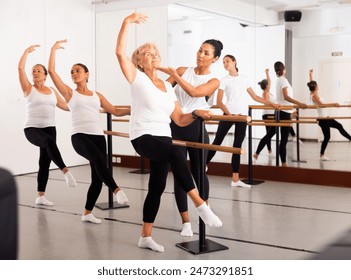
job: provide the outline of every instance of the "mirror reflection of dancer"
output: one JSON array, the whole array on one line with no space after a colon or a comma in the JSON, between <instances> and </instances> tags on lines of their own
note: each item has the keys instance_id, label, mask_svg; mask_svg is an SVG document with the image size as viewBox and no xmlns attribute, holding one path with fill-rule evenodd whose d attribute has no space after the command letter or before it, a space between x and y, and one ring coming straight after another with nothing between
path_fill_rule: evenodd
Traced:
<instances>
[{"instance_id":1,"label":"mirror reflection of dancer","mask_svg":"<svg viewBox=\"0 0 351 280\"><path fill-rule=\"evenodd\" d=\"M55 114L55 106L65 111L69 111L66 103L54 88L45 86L45 82L47 77L47 69L42 64L37 64L32 67L33 86L29 81L25 71L25 67L28 54L36 50L41 45L32 45L25 50L19 62L18 68L20 84L23 92L26 106L26 117L24 127L24 133L29 142L40 148L39 165L39 169L37 177L37 187L38 195L34 204L50 206L55 205L45 197L45 193L49 176L49 171L51 160L55 163L63 173L67 185L73 187L77 185L75 179L63 161L61 154L57 146L56 139Z\"/></svg>"},{"instance_id":2,"label":"mirror reflection of dancer","mask_svg":"<svg viewBox=\"0 0 351 280\"><path fill-rule=\"evenodd\" d=\"M222 222L212 211L198 193L186 162L176 146L172 144L170 123L171 119L180 126L186 126L193 122L195 117L209 119L211 112L204 110L196 110L191 113L184 114L180 107L171 84L158 78L157 70L160 65L160 59L159 52L156 46L150 43L146 43L135 50L131 58L126 55L126 43L129 23L141 24L147 20L147 16L139 13L134 13L124 18L117 40L116 53L119 64L126 79L130 84L132 100L130 126L130 138L133 146L138 154L150 159L150 174L147 195L144 202L143 213L143 224L138 246L142 248L147 248L159 252L164 252L164 247L153 240L151 235L154 222L159 209L161 196L166 186L166 181L170 164L175 180L179 181L181 186L193 202L200 217L208 226L217 227L222 226Z\"/></svg>"},{"instance_id":3,"label":"mirror reflection of dancer","mask_svg":"<svg viewBox=\"0 0 351 280\"><path fill-rule=\"evenodd\" d=\"M117 185L110 173L107 166L106 140L102 129L100 125L100 108L116 116L121 116L129 114L130 109L117 109L99 92L89 90L87 85L89 76L88 68L84 64L78 63L73 65L71 69L71 77L76 86L74 90L63 82L60 77L56 72L55 65L56 51L63 48L62 44L67 42L67 40L56 41L51 50L48 69L51 77L55 85L66 101L72 114L72 134L71 139L73 147L77 153L89 161L91 170L91 183L87 195L85 207L81 220L85 222L100 224L101 220L93 216L92 211L94 207L102 189L102 184L105 183L113 193L117 202L122 205L129 203L125 193Z\"/></svg>"},{"instance_id":4,"label":"mirror reflection of dancer","mask_svg":"<svg viewBox=\"0 0 351 280\"><path fill-rule=\"evenodd\" d=\"M343 128L342 124L334 119L323 119L329 116L328 115L325 109L321 108L317 108L317 113L318 117L317 118L318 124L322 131L324 139L321 145L320 154L320 161L327 161L331 159L324 154L330 139L330 128L334 128L338 130L342 136L346 138L351 142L351 137L349 133ZM318 90L319 90L317 82L313 80L313 68L309 72L310 82L306 83L310 91L310 98L314 105L318 106L323 105L339 107L339 103L325 103L324 99L318 95Z\"/></svg>"},{"instance_id":5,"label":"mirror reflection of dancer","mask_svg":"<svg viewBox=\"0 0 351 280\"><path fill-rule=\"evenodd\" d=\"M220 82L211 72L210 66L219 59L223 46L221 41L210 39L203 42L197 52L196 67L180 67L170 73L166 69L158 68L171 75L167 80L173 85L180 106L184 113L189 113L199 109L211 109L207 101L219 87ZM202 120L197 119L187 126L183 127L179 126L173 121L171 122L172 138L179 140L195 142L202 142L202 136L201 132L202 126ZM187 196L176 179L174 182L174 191L177 205L182 221L182 228L181 235L189 237L193 235L188 211ZM202 165L200 162L201 149L185 147L177 147L185 160L189 154L190 169L197 186L201 183L199 176ZM202 187L204 191L204 195L203 199L208 203L209 193L209 180L204 169L204 184ZM204 132L204 143L209 143L209 137L205 127ZM206 149L204 152L206 159L208 151Z\"/></svg>"},{"instance_id":6,"label":"mirror reflection of dancer","mask_svg":"<svg viewBox=\"0 0 351 280\"><path fill-rule=\"evenodd\" d=\"M271 139L274 136L275 132L275 127L269 126L267 126L269 125L265 126L266 130L266 134L260 141L258 145L255 153L253 156L255 160L257 160L260 153L266 145L267 147L269 156L272 156ZM266 69L265 72L266 75L266 79L264 79L258 83L263 91L262 94L262 98L273 103L275 103L275 97L271 94L270 90L271 86L271 80L269 74L269 69ZM274 120L275 115L274 114L274 110L270 110L266 109L263 112L262 119L265 120ZM272 129L274 133L271 131Z\"/></svg>"},{"instance_id":7,"label":"mirror reflection of dancer","mask_svg":"<svg viewBox=\"0 0 351 280\"><path fill-rule=\"evenodd\" d=\"M248 114L249 99L246 94L247 94L254 100L265 105L272 106L275 108L279 108L279 106L256 95L247 77L238 73L240 72L237 67L237 61L233 55L228 54L224 56L223 61L224 68L228 71L228 75L222 78L218 92L217 99L217 103L225 115L247 116ZM212 144L215 145L221 145L230 128L235 124L233 147L241 148L246 135L247 122L220 121L218 127L215 138ZM244 187L249 188L252 186L240 181L239 174L241 154L233 154L231 159L232 171L232 176L231 187ZM216 153L215 151L208 151L207 163L209 163ZM224 105L223 99L225 93L227 101Z\"/></svg>"},{"instance_id":8,"label":"mirror reflection of dancer","mask_svg":"<svg viewBox=\"0 0 351 280\"><path fill-rule=\"evenodd\" d=\"M300 108L304 109L307 108L307 105L293 98L293 90L289 82L286 78L286 69L283 63L278 61L274 64L274 68L277 76L276 87L276 95L277 101L280 105L285 106L292 106L290 105L295 104ZM279 152L283 168L288 166L286 158L287 156L286 148L288 141L290 127L283 127L283 125L280 129L281 133L281 136L279 148ZM293 111L291 110L280 110L280 120L291 120L291 115Z\"/></svg>"}]
</instances>

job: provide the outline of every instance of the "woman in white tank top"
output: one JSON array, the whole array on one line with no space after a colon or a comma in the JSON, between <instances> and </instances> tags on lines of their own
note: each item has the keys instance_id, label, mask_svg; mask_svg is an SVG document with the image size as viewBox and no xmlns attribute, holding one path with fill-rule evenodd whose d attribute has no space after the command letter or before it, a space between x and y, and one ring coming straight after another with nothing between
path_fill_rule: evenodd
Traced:
<instances>
[{"instance_id":1,"label":"woman in white tank top","mask_svg":"<svg viewBox=\"0 0 351 280\"><path fill-rule=\"evenodd\" d=\"M101 220L93 216L92 211L98 198L102 188L102 183L106 184L115 196L117 203L122 204L127 204L128 200L124 192L117 185L107 167L106 142L103 130L100 126L99 122L100 114L99 110L102 108L106 111L116 116L122 116L130 113L130 109L117 109L100 93L89 89L87 85L89 76L89 70L84 64L78 63L73 65L71 69L71 76L76 88L74 89L65 84L55 70L55 58L56 50L63 49L62 44L67 42L67 40L56 41L51 50L48 69L51 77L55 85L66 101L72 114L72 144L76 152L88 160L91 166L92 180L87 195L85 206L81 220L85 222L100 224Z\"/></svg>"},{"instance_id":2,"label":"woman in white tank top","mask_svg":"<svg viewBox=\"0 0 351 280\"><path fill-rule=\"evenodd\" d=\"M34 65L32 69L33 85L28 79L25 69L28 54L32 53L40 45L32 45L25 50L19 62L18 66L19 80L24 96L26 107L26 118L24 126L25 135L29 142L40 148L39 165L38 177L37 180L38 184L37 188L38 194L34 204L40 205L53 206L54 204L45 197L45 193L49 175L49 171L51 160L59 167L63 174L67 184L70 186L76 186L76 181L71 173L64 163L56 142L55 111L55 107L68 111L69 110L66 103L54 88L50 88L45 85L47 74L47 70L43 65L39 64Z\"/></svg>"}]
</instances>

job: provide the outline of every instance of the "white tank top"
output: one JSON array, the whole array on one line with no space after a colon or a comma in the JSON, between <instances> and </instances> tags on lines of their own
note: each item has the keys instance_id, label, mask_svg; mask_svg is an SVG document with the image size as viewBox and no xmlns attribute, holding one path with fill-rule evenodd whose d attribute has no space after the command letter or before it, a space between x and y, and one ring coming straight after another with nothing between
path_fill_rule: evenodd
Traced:
<instances>
[{"instance_id":1,"label":"white tank top","mask_svg":"<svg viewBox=\"0 0 351 280\"><path fill-rule=\"evenodd\" d=\"M328 109L326 108L318 108L316 109L317 111L317 116L320 117L328 117ZM313 96L316 94L312 94L311 96L310 94L311 102L314 105L319 105L313 101ZM320 97L319 98L322 103L326 102L325 101L324 98Z\"/></svg>"},{"instance_id":2,"label":"white tank top","mask_svg":"<svg viewBox=\"0 0 351 280\"><path fill-rule=\"evenodd\" d=\"M209 109L210 105L206 101L206 97L191 97L177 84L174 90L175 90L176 96L182 109L183 113L189 113L197 109ZM194 71L195 67L188 67L182 75L182 79L183 79L190 84L195 87L206 83L215 77L212 73L205 75L197 75Z\"/></svg>"},{"instance_id":3,"label":"white tank top","mask_svg":"<svg viewBox=\"0 0 351 280\"><path fill-rule=\"evenodd\" d=\"M89 96L81 94L75 90L74 90L71 98L67 104L71 112L72 118L72 135L77 133L81 133L95 135L104 135L100 120L100 109L101 105L99 96L93 91L93 95Z\"/></svg>"},{"instance_id":4,"label":"white tank top","mask_svg":"<svg viewBox=\"0 0 351 280\"><path fill-rule=\"evenodd\" d=\"M46 94L40 93L33 85L31 91L24 99L26 107L26 116L24 126L24 128L33 127L40 128L51 127L55 126L55 109L57 102L56 96L52 89L50 94Z\"/></svg>"}]
</instances>

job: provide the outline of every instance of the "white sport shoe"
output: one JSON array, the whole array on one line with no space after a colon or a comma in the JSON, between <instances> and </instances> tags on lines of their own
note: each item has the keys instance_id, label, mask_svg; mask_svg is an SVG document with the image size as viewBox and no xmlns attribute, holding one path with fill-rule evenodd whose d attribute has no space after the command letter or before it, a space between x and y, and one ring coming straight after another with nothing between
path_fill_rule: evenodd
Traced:
<instances>
[{"instance_id":1,"label":"white sport shoe","mask_svg":"<svg viewBox=\"0 0 351 280\"><path fill-rule=\"evenodd\" d=\"M240 187L247 188L251 188L251 185L245 183L240 180L236 182L232 181L231 182L231 186L234 187Z\"/></svg>"},{"instance_id":2,"label":"white sport shoe","mask_svg":"<svg viewBox=\"0 0 351 280\"><path fill-rule=\"evenodd\" d=\"M330 158L324 155L319 158L321 161L329 161L330 159Z\"/></svg>"},{"instance_id":3,"label":"white sport shoe","mask_svg":"<svg viewBox=\"0 0 351 280\"><path fill-rule=\"evenodd\" d=\"M45 196L40 196L36 198L35 203L37 205L53 206L54 204L54 203L46 199Z\"/></svg>"},{"instance_id":4,"label":"white sport shoe","mask_svg":"<svg viewBox=\"0 0 351 280\"><path fill-rule=\"evenodd\" d=\"M88 222L96 224L101 224L101 219L99 219L95 217L90 213L90 214L85 215L83 214L81 218L82 221L84 222Z\"/></svg>"}]
</instances>

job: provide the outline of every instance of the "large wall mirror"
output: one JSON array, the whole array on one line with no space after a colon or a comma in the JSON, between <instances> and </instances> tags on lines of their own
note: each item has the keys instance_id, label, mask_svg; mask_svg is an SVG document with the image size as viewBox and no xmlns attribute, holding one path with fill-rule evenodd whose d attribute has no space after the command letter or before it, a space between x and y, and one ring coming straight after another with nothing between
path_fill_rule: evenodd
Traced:
<instances>
[{"instance_id":1,"label":"large wall mirror","mask_svg":"<svg viewBox=\"0 0 351 280\"><path fill-rule=\"evenodd\" d=\"M220 39L224 45L222 57L226 54L233 54L238 62L239 73L248 76L257 95L261 95L262 91L258 84L265 76L265 69L269 69L272 85L271 91L274 95L276 77L273 66L275 61L283 61L287 69L287 77L293 88L295 99L310 105L310 92L307 86L309 79L309 70L313 68L313 77L318 83L320 96L328 103L336 102L342 105L349 105L351 101L351 80L349 76L351 69L351 19L349 15L351 11L351 1L294 1L298 4L293 5L292 1L232 1L221 0L217 1L184 1L168 6L168 63L174 67L195 65L196 51L204 40L211 38ZM300 123L300 125L292 124L296 134L298 130L301 141L299 145L292 136L288 144L288 165L294 167L348 171L351 171L351 143L335 129L331 129L331 137L325 153L330 158L329 162L320 160L320 149L323 136L321 128L315 123ZM326 109L329 116L336 117L347 132L351 134L351 107L340 107ZM255 165L275 165L275 138L272 138L273 156L269 156L265 147ZM255 150L259 141L265 134L265 127L253 127L253 150ZM296 10L301 11L301 19L297 21L290 21L284 17L285 11ZM220 59L211 68L220 78L227 74ZM317 113L315 109L299 110L301 118L316 117ZM230 162L230 155L218 153L212 161L223 162ZM232 146L233 128L224 141L223 145ZM253 119L261 119L263 110L253 110ZM207 125L208 131L214 134L217 129L216 125ZM241 163L247 163L247 155L243 155ZM252 105L257 104L252 99ZM248 94L243 98L250 98Z\"/></svg>"}]
</instances>

